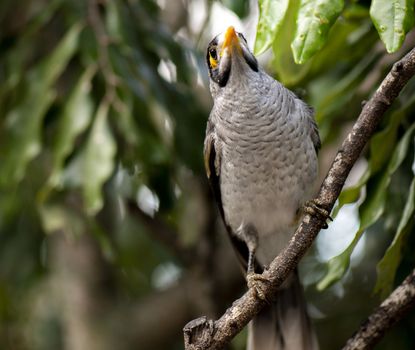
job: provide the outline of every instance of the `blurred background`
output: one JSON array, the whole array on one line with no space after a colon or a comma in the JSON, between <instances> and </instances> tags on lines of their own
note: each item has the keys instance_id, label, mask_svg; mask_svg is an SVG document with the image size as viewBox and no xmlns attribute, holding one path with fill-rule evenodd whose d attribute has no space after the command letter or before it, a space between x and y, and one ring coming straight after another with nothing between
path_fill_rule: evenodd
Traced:
<instances>
[{"instance_id":1,"label":"blurred background","mask_svg":"<svg viewBox=\"0 0 415 350\"><path fill-rule=\"evenodd\" d=\"M230 25L245 33L252 48L255 39L258 10L256 1L230 0L113 0L1 0L0 7L0 349L21 350L182 349L182 328L188 321L202 315L218 317L246 288L204 175L202 150L205 126L212 103L205 64L205 50L212 37ZM332 225L321 232L309 255L302 260L301 273L309 302L309 309L323 349L338 349L394 285L399 284L415 265L413 208L403 226L399 224L409 195L415 170L414 161L415 80L411 81L386 115L375 137L352 171ZM258 57L264 68L314 107L323 143L320 158L321 182L338 148L360 112L362 100L368 99L395 61L415 45L415 32L410 32L399 51L388 55L369 17L370 1L346 1L346 7L331 29L326 46L304 65L295 65L290 46L295 27L296 1L291 3L281 29L270 50ZM387 334L378 349L415 349L415 318L413 313ZM372 292L382 270L377 264L394 238L398 225L398 252L392 276ZM330 261L353 243L339 280L330 278ZM244 349L244 331L232 342L231 349Z\"/></svg>"}]
</instances>

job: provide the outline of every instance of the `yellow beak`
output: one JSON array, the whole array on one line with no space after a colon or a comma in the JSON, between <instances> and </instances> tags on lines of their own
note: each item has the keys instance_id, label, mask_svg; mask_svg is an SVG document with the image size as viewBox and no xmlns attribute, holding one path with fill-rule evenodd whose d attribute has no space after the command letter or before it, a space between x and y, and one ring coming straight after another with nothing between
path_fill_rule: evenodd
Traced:
<instances>
[{"instance_id":1,"label":"yellow beak","mask_svg":"<svg viewBox=\"0 0 415 350\"><path fill-rule=\"evenodd\" d=\"M224 41L222 46L221 55L222 56L225 51L225 50L229 50L230 52L235 51L239 52L237 53L242 53L242 49L240 44L239 39L233 26L230 26L226 31Z\"/></svg>"}]
</instances>

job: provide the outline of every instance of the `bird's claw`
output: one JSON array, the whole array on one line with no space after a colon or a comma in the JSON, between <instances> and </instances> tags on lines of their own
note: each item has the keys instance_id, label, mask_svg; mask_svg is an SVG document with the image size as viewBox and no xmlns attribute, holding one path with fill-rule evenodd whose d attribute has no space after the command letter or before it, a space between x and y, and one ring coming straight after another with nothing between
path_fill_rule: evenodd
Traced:
<instances>
[{"instance_id":1,"label":"bird's claw","mask_svg":"<svg viewBox=\"0 0 415 350\"><path fill-rule=\"evenodd\" d=\"M267 278L260 274L255 273L253 272L249 272L246 277L249 290L251 290L257 298L268 303L269 301L266 295L266 289L270 282Z\"/></svg>"},{"instance_id":2,"label":"bird's claw","mask_svg":"<svg viewBox=\"0 0 415 350\"><path fill-rule=\"evenodd\" d=\"M323 208L322 207L320 201L313 199L314 200L307 201L303 206L303 212L310 215L317 217L319 219L324 222L322 229L327 229L328 227L327 220L333 221L333 220L330 215L330 212Z\"/></svg>"}]
</instances>

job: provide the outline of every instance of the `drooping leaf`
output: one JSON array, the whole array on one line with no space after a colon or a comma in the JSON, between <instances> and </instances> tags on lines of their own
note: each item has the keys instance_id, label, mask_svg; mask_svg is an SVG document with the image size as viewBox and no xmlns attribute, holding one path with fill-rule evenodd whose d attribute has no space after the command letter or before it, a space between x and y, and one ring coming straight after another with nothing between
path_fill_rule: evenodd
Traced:
<instances>
[{"instance_id":1,"label":"drooping leaf","mask_svg":"<svg viewBox=\"0 0 415 350\"><path fill-rule=\"evenodd\" d=\"M80 33L82 28L82 24L76 23L71 27L56 48L53 53L40 64L39 69L34 71L33 75L38 78L42 78L41 83L45 85L45 87L51 86L63 71L69 61L75 52L78 46L78 42Z\"/></svg>"},{"instance_id":2,"label":"drooping leaf","mask_svg":"<svg viewBox=\"0 0 415 350\"><path fill-rule=\"evenodd\" d=\"M275 38L282 23L288 8L289 0L259 0L259 16L257 28L257 33L254 50L255 54L258 55L270 48L275 39Z\"/></svg>"},{"instance_id":3,"label":"drooping leaf","mask_svg":"<svg viewBox=\"0 0 415 350\"><path fill-rule=\"evenodd\" d=\"M385 45L388 52L391 53L397 51L401 46L407 33L413 25L414 21L414 4L413 0L373 0L370 9L370 15L382 41Z\"/></svg>"},{"instance_id":4,"label":"drooping leaf","mask_svg":"<svg viewBox=\"0 0 415 350\"><path fill-rule=\"evenodd\" d=\"M370 68L376 58L376 57L369 55L364 58L349 72L337 82L335 83L316 107L317 110L316 119L319 123L334 117L335 116L334 111L339 108L339 105L345 105L352 97L355 93L356 86L361 82L362 77Z\"/></svg>"},{"instance_id":5,"label":"drooping leaf","mask_svg":"<svg viewBox=\"0 0 415 350\"><path fill-rule=\"evenodd\" d=\"M388 174L391 175L396 171L404 159L407 154L411 140L411 137L415 129L415 124L411 124L413 125L409 128L401 139L396 148L391 158L390 162L388 166Z\"/></svg>"},{"instance_id":6,"label":"drooping leaf","mask_svg":"<svg viewBox=\"0 0 415 350\"><path fill-rule=\"evenodd\" d=\"M27 23L27 26L21 35L15 49L7 52L4 56L7 68L10 70L9 79L0 85L0 97L4 91L8 89L15 89L17 84L22 81L26 72L25 67L25 63L30 56L30 52L33 51L33 43L42 27L47 23L54 14L56 10L61 4L63 0L53 0L44 5L38 13L34 14L32 20Z\"/></svg>"},{"instance_id":7,"label":"drooping leaf","mask_svg":"<svg viewBox=\"0 0 415 350\"><path fill-rule=\"evenodd\" d=\"M339 197L338 204L333 211L332 216L335 217L340 209L343 205L355 202L360 198L361 189L365 186L369 179L381 169L389 160L396 143L398 127L405 116L415 103L415 95L398 110L392 113L386 128L380 131L373 136L370 141L370 155L367 169L358 182L354 185L343 190Z\"/></svg>"},{"instance_id":8,"label":"drooping leaf","mask_svg":"<svg viewBox=\"0 0 415 350\"><path fill-rule=\"evenodd\" d=\"M349 246L340 254L330 259L327 265L328 271L322 280L318 283L317 287L319 290L323 290L337 281L344 275L348 268L350 263L350 258L353 251L366 229L380 218L384 209L386 198L387 175L386 174L376 184L372 194L368 196L361 206L359 212L360 220L360 226Z\"/></svg>"},{"instance_id":9,"label":"drooping leaf","mask_svg":"<svg viewBox=\"0 0 415 350\"><path fill-rule=\"evenodd\" d=\"M303 64L319 50L322 48L326 41L330 29L333 24L343 9L344 5L344 0L301 0L296 25L296 31L294 39L291 46L294 55L294 59L297 64Z\"/></svg>"},{"instance_id":10,"label":"drooping leaf","mask_svg":"<svg viewBox=\"0 0 415 350\"><path fill-rule=\"evenodd\" d=\"M344 252L333 258L329 261L327 273L319 283L317 288L321 290L326 288L340 279L347 270L350 262L350 257L354 249L364 232L379 219L384 212L387 194L387 188L390 182L391 176L395 173L407 154L413 131L415 130L415 123L405 134L396 147L386 170L382 175L375 183L374 187L369 191L365 200L359 208L360 226L353 240L349 245Z\"/></svg>"},{"instance_id":11,"label":"drooping leaf","mask_svg":"<svg viewBox=\"0 0 415 350\"><path fill-rule=\"evenodd\" d=\"M287 12L283 20L281 28L277 32L272 45L272 49L274 57L273 63L279 80L287 87L293 86L299 83L308 73L310 69L310 65L309 63L302 65L295 64L291 49L291 43L295 29L295 17L298 10L298 1L292 2L292 0L289 4Z\"/></svg>"},{"instance_id":12,"label":"drooping leaf","mask_svg":"<svg viewBox=\"0 0 415 350\"><path fill-rule=\"evenodd\" d=\"M115 112L117 116L115 121L120 131L127 142L132 145L137 145L140 133L135 124L134 121L132 109L133 101L131 94L125 93L124 97L120 102L119 109Z\"/></svg>"},{"instance_id":13,"label":"drooping leaf","mask_svg":"<svg viewBox=\"0 0 415 350\"><path fill-rule=\"evenodd\" d=\"M320 291L325 289L331 285L340 278L336 276L343 276L347 270L349 266L350 262L350 257L355 245L353 241L343 252L334 258L330 259L327 264L328 271L322 280L318 283L316 287Z\"/></svg>"},{"instance_id":14,"label":"drooping leaf","mask_svg":"<svg viewBox=\"0 0 415 350\"><path fill-rule=\"evenodd\" d=\"M116 144L108 124L108 116L109 108L108 101L104 100L99 106L85 146L70 166L65 170L64 177L64 183L75 186L81 186L86 209L89 214L94 214L100 210L103 204L102 193L102 186L112 173L115 165L114 158L116 150Z\"/></svg>"},{"instance_id":15,"label":"drooping leaf","mask_svg":"<svg viewBox=\"0 0 415 350\"><path fill-rule=\"evenodd\" d=\"M372 174L377 173L390 158L394 147L396 143L398 127L406 114L406 108L402 108L392 114L391 118L387 127L383 130L374 135L370 143L370 149L371 149L369 161L369 165ZM409 106L412 102L408 104Z\"/></svg>"},{"instance_id":16,"label":"drooping leaf","mask_svg":"<svg viewBox=\"0 0 415 350\"><path fill-rule=\"evenodd\" d=\"M108 4L106 18L105 16L106 23L106 27L110 36L115 39L118 40L122 41L122 19L119 12L116 2L109 2Z\"/></svg>"},{"instance_id":17,"label":"drooping leaf","mask_svg":"<svg viewBox=\"0 0 415 350\"><path fill-rule=\"evenodd\" d=\"M22 179L28 162L38 154L41 148L40 139L41 123L44 115L53 101L55 94L52 85L60 75L77 48L79 34L81 29L80 25L76 23L68 32L50 56L29 72L28 77L29 90L21 102L14 109L10 111L6 117L4 141L4 154L0 159L2 165L0 175L0 183L12 182L17 183Z\"/></svg>"},{"instance_id":18,"label":"drooping leaf","mask_svg":"<svg viewBox=\"0 0 415 350\"><path fill-rule=\"evenodd\" d=\"M52 169L49 181L49 186L55 186L59 185L63 162L75 145L74 143L77 136L85 130L90 122L93 110L93 103L89 94L91 86L91 80L96 70L95 65L87 68L70 95L66 104L58 125L54 140L52 152Z\"/></svg>"},{"instance_id":19,"label":"drooping leaf","mask_svg":"<svg viewBox=\"0 0 415 350\"><path fill-rule=\"evenodd\" d=\"M338 199L338 203L334 209L333 208L332 217L335 218L340 210L345 204L353 203L359 200L361 193L362 188L367 182L370 177L371 173L368 167L361 177L359 181L354 185L350 187L343 189Z\"/></svg>"},{"instance_id":20,"label":"drooping leaf","mask_svg":"<svg viewBox=\"0 0 415 350\"><path fill-rule=\"evenodd\" d=\"M339 62L354 62L353 67L360 62L362 58L368 56L359 54L363 51L367 52L368 48L375 44L377 37L374 35L370 35L371 27L370 23L363 19L351 21L335 21L329 32L326 44L310 60L312 63L312 68L311 70L313 74L318 74L318 78L324 77L328 69L338 67ZM346 10L342 12L343 17Z\"/></svg>"},{"instance_id":21,"label":"drooping leaf","mask_svg":"<svg viewBox=\"0 0 415 350\"><path fill-rule=\"evenodd\" d=\"M381 293L382 297L386 297L391 292L397 269L401 260L401 250L405 235L415 214L415 177L410 186L408 198L393 241L382 258L377 265L377 281L374 290L375 293Z\"/></svg>"}]
</instances>

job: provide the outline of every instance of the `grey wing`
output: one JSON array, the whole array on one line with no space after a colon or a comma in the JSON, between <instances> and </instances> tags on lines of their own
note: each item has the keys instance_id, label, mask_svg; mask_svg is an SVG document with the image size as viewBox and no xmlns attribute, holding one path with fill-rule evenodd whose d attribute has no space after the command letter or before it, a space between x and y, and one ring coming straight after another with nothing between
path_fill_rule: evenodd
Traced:
<instances>
[{"instance_id":1,"label":"grey wing","mask_svg":"<svg viewBox=\"0 0 415 350\"><path fill-rule=\"evenodd\" d=\"M318 127L314 117L314 109L310 106L303 102L304 107L304 116L309 126L311 140L312 140L316 153L318 153L318 152L321 147L321 142Z\"/></svg>"},{"instance_id":2,"label":"grey wing","mask_svg":"<svg viewBox=\"0 0 415 350\"><path fill-rule=\"evenodd\" d=\"M215 145L215 140L214 127L211 121L209 120L207 125L206 136L204 146L204 160L205 168L210 185L219 208L220 213L228 233L228 235L237 254L239 260L245 272L246 271L249 252L248 248L245 242L238 238L233 232L231 228L226 221L223 208L220 185L220 167L221 159L220 150ZM255 262L255 269L257 273L262 273L261 268L259 264Z\"/></svg>"},{"instance_id":3,"label":"grey wing","mask_svg":"<svg viewBox=\"0 0 415 350\"><path fill-rule=\"evenodd\" d=\"M289 92L296 102L297 108L300 112L303 120L307 123L308 128L310 137L314 146L316 153L316 155L321 147L321 142L318 127L314 117L315 113L314 114L314 109L310 106L288 89L284 89Z\"/></svg>"}]
</instances>

